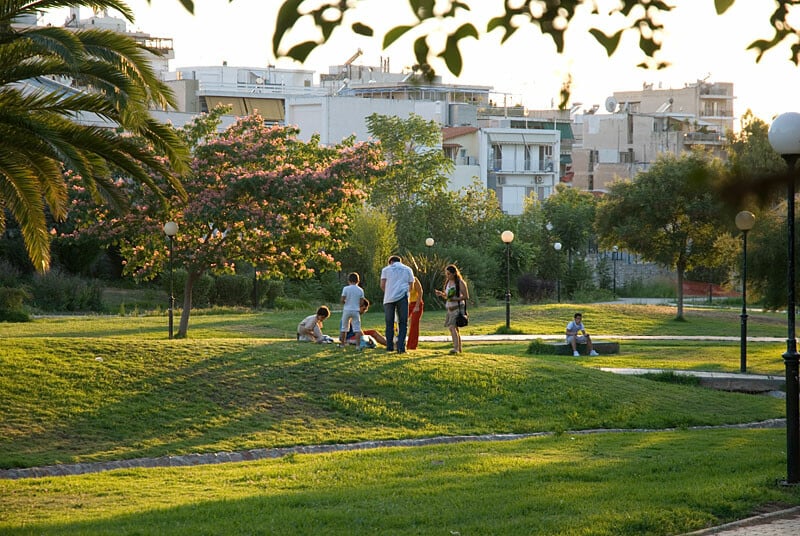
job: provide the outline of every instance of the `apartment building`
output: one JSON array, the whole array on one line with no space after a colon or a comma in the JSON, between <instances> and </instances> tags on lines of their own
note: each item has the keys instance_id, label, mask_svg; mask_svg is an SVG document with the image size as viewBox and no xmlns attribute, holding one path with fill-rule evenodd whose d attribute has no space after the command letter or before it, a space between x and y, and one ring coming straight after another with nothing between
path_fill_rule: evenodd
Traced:
<instances>
[{"instance_id":1,"label":"apartment building","mask_svg":"<svg viewBox=\"0 0 800 536\"><path fill-rule=\"evenodd\" d=\"M609 183L619 178L633 178L638 172L646 170L660 153L670 153L678 155L699 147L721 158L727 157L724 151L728 133L734 128L733 102L735 98L732 83L717 83L700 80L676 89L656 89L646 84L641 91L619 91L608 97L603 107L597 106L575 117L575 130L581 132L572 150L575 186L583 189L605 191Z\"/></svg>"}]
</instances>

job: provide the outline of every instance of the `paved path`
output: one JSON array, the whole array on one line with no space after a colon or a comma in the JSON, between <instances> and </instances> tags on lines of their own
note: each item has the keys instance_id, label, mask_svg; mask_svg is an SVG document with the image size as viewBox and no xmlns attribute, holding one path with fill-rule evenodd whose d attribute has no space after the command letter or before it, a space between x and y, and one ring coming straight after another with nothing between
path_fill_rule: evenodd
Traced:
<instances>
[{"instance_id":1,"label":"paved path","mask_svg":"<svg viewBox=\"0 0 800 536\"><path fill-rule=\"evenodd\" d=\"M683 536L707 536L711 535L720 536L796 536L800 535L800 506L788 509L761 515L737 521L723 525L689 533Z\"/></svg>"}]
</instances>

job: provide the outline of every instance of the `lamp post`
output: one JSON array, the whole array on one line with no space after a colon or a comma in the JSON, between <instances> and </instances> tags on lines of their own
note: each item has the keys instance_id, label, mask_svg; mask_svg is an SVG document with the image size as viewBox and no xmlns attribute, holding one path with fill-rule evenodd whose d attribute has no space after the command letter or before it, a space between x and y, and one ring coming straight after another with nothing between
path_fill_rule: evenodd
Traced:
<instances>
[{"instance_id":1,"label":"lamp post","mask_svg":"<svg viewBox=\"0 0 800 536\"><path fill-rule=\"evenodd\" d=\"M787 185L787 249L788 253L787 266L787 350L783 357L785 365L786 387L787 467L787 484L795 484L800 482L800 427L798 365L798 356L795 333L795 210L795 168L800 152L800 113L790 112L779 115L773 122L768 133L769 141L774 150L782 156L788 166Z\"/></svg>"},{"instance_id":2,"label":"lamp post","mask_svg":"<svg viewBox=\"0 0 800 536\"><path fill-rule=\"evenodd\" d=\"M560 303L560 257L557 257L557 302ZM562 248L562 244L559 242L554 243L554 248L556 252L560 252Z\"/></svg>"},{"instance_id":3,"label":"lamp post","mask_svg":"<svg viewBox=\"0 0 800 536\"><path fill-rule=\"evenodd\" d=\"M178 231L178 227L176 223L171 221L164 224L163 229L169 240L169 254L170 290L168 316L168 327L169 339L173 339L173 312L175 299L174 299L173 276L173 257L174 251L173 247L174 239Z\"/></svg>"},{"instance_id":4,"label":"lamp post","mask_svg":"<svg viewBox=\"0 0 800 536\"><path fill-rule=\"evenodd\" d=\"M740 372L745 374L746 370L747 324L746 291L747 277L747 233L753 228L755 221L755 216L750 211L740 211L735 218L735 223L737 227L742 233L743 251L742 274L742 312L740 316L741 321L740 352Z\"/></svg>"},{"instance_id":5,"label":"lamp post","mask_svg":"<svg viewBox=\"0 0 800 536\"><path fill-rule=\"evenodd\" d=\"M505 299L506 303L506 329L510 330L510 301L511 297L510 288L510 244L514 238L514 233L509 230L504 230L501 235L501 240L506 244L506 275L507 275Z\"/></svg>"},{"instance_id":6,"label":"lamp post","mask_svg":"<svg viewBox=\"0 0 800 536\"><path fill-rule=\"evenodd\" d=\"M612 259L613 271L612 290L612 294L615 300L616 298L616 292L617 274L616 265L618 254L618 250L619 250L618 246L614 245L612 249Z\"/></svg>"}]
</instances>

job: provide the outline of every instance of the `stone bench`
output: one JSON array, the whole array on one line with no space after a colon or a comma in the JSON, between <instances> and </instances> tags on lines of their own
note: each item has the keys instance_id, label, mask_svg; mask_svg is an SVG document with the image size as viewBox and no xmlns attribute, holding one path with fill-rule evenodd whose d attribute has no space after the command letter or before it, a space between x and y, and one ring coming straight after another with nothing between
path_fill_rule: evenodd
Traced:
<instances>
[{"instance_id":1,"label":"stone bench","mask_svg":"<svg viewBox=\"0 0 800 536\"><path fill-rule=\"evenodd\" d=\"M619 354L620 350L619 342L601 341L593 341L593 348L597 353L602 355L611 354ZM558 342L549 344L554 348L554 354L559 355L565 355L572 356L572 349L571 345L565 342ZM583 356L588 356L587 344L583 343L578 343L576 346L578 352Z\"/></svg>"}]
</instances>

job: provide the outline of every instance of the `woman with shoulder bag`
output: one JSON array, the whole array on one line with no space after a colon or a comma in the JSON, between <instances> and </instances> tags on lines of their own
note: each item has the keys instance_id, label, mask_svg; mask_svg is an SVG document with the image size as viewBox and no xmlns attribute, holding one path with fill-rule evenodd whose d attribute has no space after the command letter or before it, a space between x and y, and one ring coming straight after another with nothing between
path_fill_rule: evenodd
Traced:
<instances>
[{"instance_id":1,"label":"woman with shoulder bag","mask_svg":"<svg viewBox=\"0 0 800 536\"><path fill-rule=\"evenodd\" d=\"M459 315L466 306L466 302L469 297L467 286L458 269L455 265L451 264L445 268L445 282L443 290L436 290L436 295L445 300L446 312L445 325L450 331L453 343L453 349L449 351L452 354L460 354L462 351L462 342L457 319Z\"/></svg>"}]
</instances>

